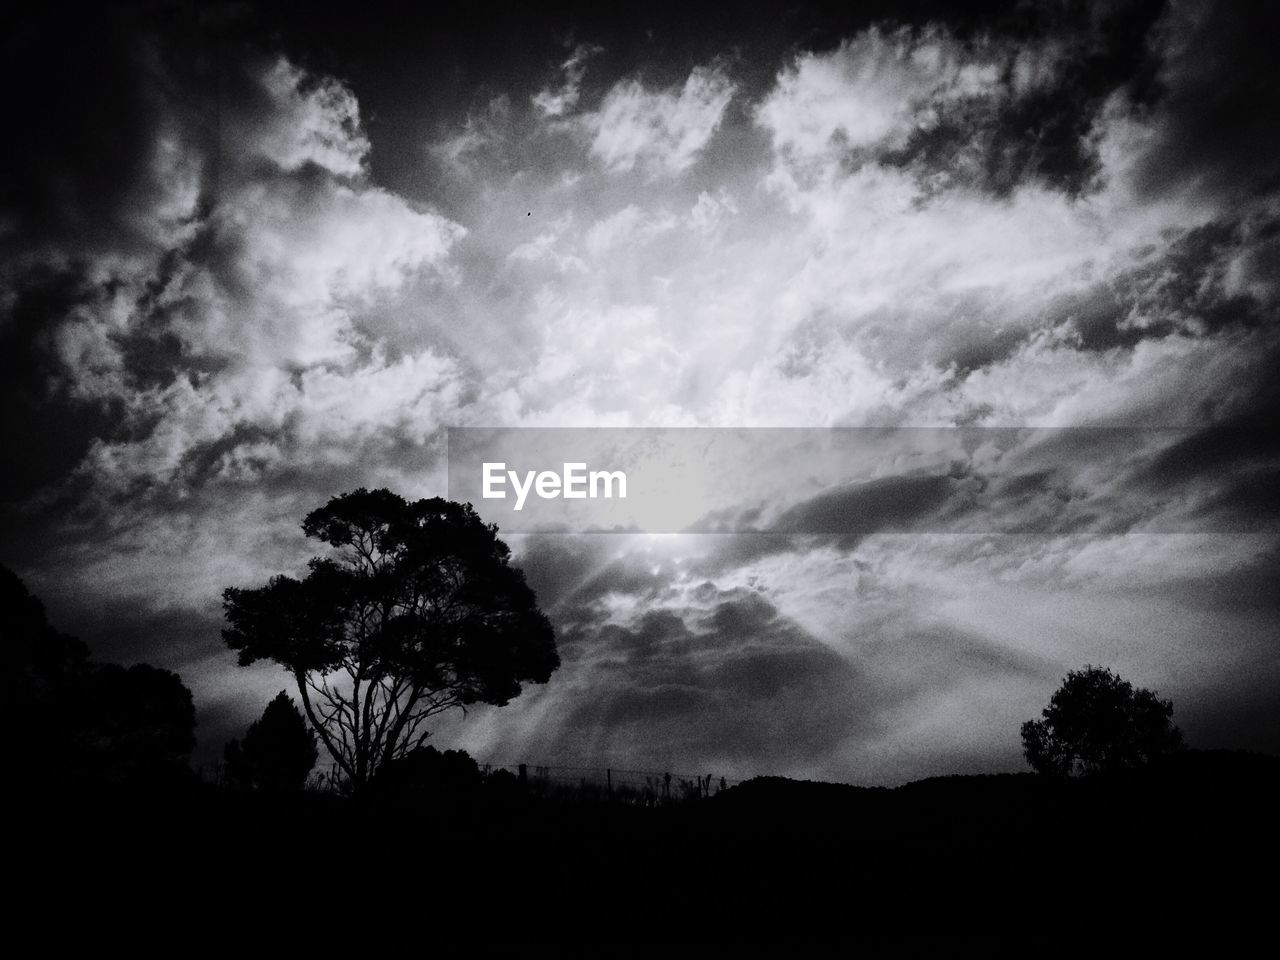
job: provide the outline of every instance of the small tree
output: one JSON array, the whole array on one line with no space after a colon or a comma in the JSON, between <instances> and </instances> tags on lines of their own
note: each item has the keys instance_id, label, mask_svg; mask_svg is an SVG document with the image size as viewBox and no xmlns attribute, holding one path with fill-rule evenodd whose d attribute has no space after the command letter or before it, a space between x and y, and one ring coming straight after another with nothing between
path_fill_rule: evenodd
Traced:
<instances>
[{"instance_id":1,"label":"small tree","mask_svg":"<svg viewBox=\"0 0 1280 960\"><path fill-rule=\"evenodd\" d=\"M428 744L393 762L382 766L375 786L390 792L403 791L429 792L433 795L464 795L479 786L482 778L478 763L463 750L439 751Z\"/></svg>"},{"instance_id":2,"label":"small tree","mask_svg":"<svg viewBox=\"0 0 1280 960\"><path fill-rule=\"evenodd\" d=\"M241 786L274 792L288 792L301 790L318 758L316 736L285 691L281 691L266 707L260 719L251 724L243 740L233 739L227 745L224 754L228 779Z\"/></svg>"},{"instance_id":3,"label":"small tree","mask_svg":"<svg viewBox=\"0 0 1280 960\"><path fill-rule=\"evenodd\" d=\"M1061 687L1053 694L1039 721L1026 721L1021 729L1025 758L1037 772L1058 775L1087 774L1138 766L1182 749L1182 733L1172 723L1173 704L1149 690L1136 688L1109 670L1087 665L1083 670L1069 672Z\"/></svg>"},{"instance_id":4,"label":"small tree","mask_svg":"<svg viewBox=\"0 0 1280 960\"><path fill-rule=\"evenodd\" d=\"M479 703L503 705L521 692L523 682L545 682L559 663L551 624L539 610L521 571L509 564L509 548L497 536L497 526L484 524L470 506L436 498L409 503L388 490L359 490L334 498L304 519L303 531L333 548L330 556L313 558L304 580L279 575L260 588L224 590L225 642L238 652L241 666L266 658L283 666L295 679L305 714L353 791L363 789L384 765L411 753L429 737L426 720L448 709Z\"/></svg>"},{"instance_id":5,"label":"small tree","mask_svg":"<svg viewBox=\"0 0 1280 960\"><path fill-rule=\"evenodd\" d=\"M143 663L126 668L116 664L93 664L84 678L77 706L81 727L80 744L91 749L90 767L97 766L99 779L121 783L152 783L186 778L190 772L186 759L195 746L195 712L192 693L173 672Z\"/></svg>"}]
</instances>

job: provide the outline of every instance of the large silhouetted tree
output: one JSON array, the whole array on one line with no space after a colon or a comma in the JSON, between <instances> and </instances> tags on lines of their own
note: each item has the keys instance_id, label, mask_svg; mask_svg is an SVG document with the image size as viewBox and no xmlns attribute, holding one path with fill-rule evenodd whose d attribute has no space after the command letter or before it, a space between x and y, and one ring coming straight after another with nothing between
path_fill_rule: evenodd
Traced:
<instances>
[{"instance_id":1,"label":"large silhouetted tree","mask_svg":"<svg viewBox=\"0 0 1280 960\"><path fill-rule=\"evenodd\" d=\"M306 715L353 790L363 789L385 763L406 756L426 741L428 719L450 708L480 703L502 705L520 693L523 682L545 682L558 664L553 631L519 569L509 565L509 549L497 536L497 527L483 523L470 506L436 498L410 503L389 491L360 489L335 498L304 518L303 532L333 548L329 555L312 559L305 579L277 576L260 588L224 590L225 639L244 666L264 658L282 665L294 677Z\"/></svg>"},{"instance_id":2,"label":"large silhouetted tree","mask_svg":"<svg viewBox=\"0 0 1280 960\"><path fill-rule=\"evenodd\" d=\"M1021 729L1025 758L1037 772L1059 775L1084 774L1135 767L1182 749L1181 732L1172 724L1172 703L1145 689L1137 689L1107 669L1087 665L1083 670L1069 672L1061 687L1053 694L1039 721L1026 721Z\"/></svg>"},{"instance_id":3,"label":"large silhouetted tree","mask_svg":"<svg viewBox=\"0 0 1280 960\"><path fill-rule=\"evenodd\" d=\"M316 736L285 691L281 691L266 707L261 718L250 725L243 740L232 739L223 751L228 779L241 786L272 792L301 791L318 758Z\"/></svg>"}]
</instances>

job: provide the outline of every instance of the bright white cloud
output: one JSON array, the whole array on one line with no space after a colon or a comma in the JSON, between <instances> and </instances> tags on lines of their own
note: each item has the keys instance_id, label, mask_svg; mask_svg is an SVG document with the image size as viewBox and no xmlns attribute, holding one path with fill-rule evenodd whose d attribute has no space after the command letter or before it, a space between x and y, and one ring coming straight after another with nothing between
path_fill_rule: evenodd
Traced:
<instances>
[{"instance_id":1,"label":"bright white cloud","mask_svg":"<svg viewBox=\"0 0 1280 960\"><path fill-rule=\"evenodd\" d=\"M586 248L594 256L598 257L612 250L631 244L647 242L677 226L677 218L669 213L653 215L647 213L635 204L631 204L621 210L593 224L588 230L585 237Z\"/></svg>"},{"instance_id":2,"label":"bright white cloud","mask_svg":"<svg viewBox=\"0 0 1280 960\"><path fill-rule=\"evenodd\" d=\"M264 93L271 98L271 111L258 131L257 149L287 172L295 171L308 163L313 163L336 175L355 176L362 172L369 144L360 126L358 102L349 89L331 77L310 78L303 70L281 57L261 73L260 80Z\"/></svg>"},{"instance_id":3,"label":"bright white cloud","mask_svg":"<svg viewBox=\"0 0 1280 960\"><path fill-rule=\"evenodd\" d=\"M967 54L961 44L941 30L930 30L920 37L905 28L892 34L873 28L846 41L830 53L801 55L793 66L780 74L776 86L757 109L757 120L769 133L777 150L800 162L829 157L832 152L876 145L899 146L914 129L927 127L936 120L935 109L950 99L988 95L1000 81L1000 66L993 60Z\"/></svg>"},{"instance_id":4,"label":"bright white cloud","mask_svg":"<svg viewBox=\"0 0 1280 960\"><path fill-rule=\"evenodd\" d=\"M264 429L315 441L403 427L406 436L419 437L438 426L443 405L426 402L456 381L456 372L427 346L390 364L362 328L361 315L415 283L448 281L446 257L465 229L367 182L362 174L369 145L359 125L358 105L349 90L329 78L311 79L281 59L251 75L271 104L219 165L216 204L178 238L159 234L153 258L96 266L104 275L100 293L64 317L53 337L75 393L88 400L122 402L130 419L150 426L128 439L98 442L79 473L120 491L139 480L172 480L200 449L247 430ZM147 335L157 329L176 340L178 355L165 362L193 362L200 372L171 371L171 383L140 389L133 381L132 356L160 349ZM161 154L185 194L192 164L181 157L198 149L196 131L184 131L176 118L169 119ZM244 477L245 464L279 464L279 452L259 439L247 439L222 453L226 467L207 470L207 476ZM261 175L261 158L276 163L284 175ZM324 171L318 176L301 169L309 164Z\"/></svg>"},{"instance_id":5,"label":"bright white cloud","mask_svg":"<svg viewBox=\"0 0 1280 960\"><path fill-rule=\"evenodd\" d=\"M705 190L700 193L696 202L688 214L688 224L698 233L708 238L717 234L725 219L739 213L739 206L727 189L722 188L713 195Z\"/></svg>"},{"instance_id":6,"label":"bright white cloud","mask_svg":"<svg viewBox=\"0 0 1280 960\"><path fill-rule=\"evenodd\" d=\"M683 172L693 164L716 130L736 88L720 67L695 67L680 91L670 90L649 91L637 80L623 80L610 90L597 111L583 118L593 136L590 152L607 170L623 173L639 166L654 174L674 175Z\"/></svg>"}]
</instances>

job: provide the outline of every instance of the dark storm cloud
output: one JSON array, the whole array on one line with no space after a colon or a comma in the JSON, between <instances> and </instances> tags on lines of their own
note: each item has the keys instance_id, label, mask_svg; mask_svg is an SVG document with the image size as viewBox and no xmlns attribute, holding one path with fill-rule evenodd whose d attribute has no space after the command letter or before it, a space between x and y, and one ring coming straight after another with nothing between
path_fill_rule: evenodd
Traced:
<instances>
[{"instance_id":1,"label":"dark storm cloud","mask_svg":"<svg viewBox=\"0 0 1280 960\"><path fill-rule=\"evenodd\" d=\"M767 557L833 547L847 553L871 533L911 530L916 525L938 524L943 507L967 486L963 478L932 475L901 475L843 484L783 509L774 519L760 522L766 511L763 506L717 511L689 528L712 545L708 556L700 559L696 569L706 572L737 568Z\"/></svg>"},{"instance_id":2,"label":"dark storm cloud","mask_svg":"<svg viewBox=\"0 0 1280 960\"><path fill-rule=\"evenodd\" d=\"M75 17L56 9L23 14L5 38L10 89L21 89L12 148L3 152L0 330L4 351L5 444L29 452L2 484L15 522L29 523L34 510L55 526L74 511L80 536L93 530L93 509L135 510L162 524L164 511L193 512L203 486L254 484L256 491L310 487L318 497L359 479L349 457L314 456L316 441L393 450L405 470L431 465L430 424L406 431L403 420L449 379L449 364L429 355L377 348L351 328L349 306L401 285L404 273L439 260L458 229L371 186L365 177L366 142L351 93L330 78L311 76L254 43L241 22L192 7L108 6ZM400 418L381 419L382 392L392 383ZM7 555L27 551L19 540L6 546ZM360 418L380 420L365 433Z\"/></svg>"},{"instance_id":3,"label":"dark storm cloud","mask_svg":"<svg viewBox=\"0 0 1280 960\"><path fill-rule=\"evenodd\" d=\"M1189 576L1171 576L1164 582L1139 588L1136 592L1151 597L1172 596L1189 605L1222 613L1249 611L1269 619L1280 616L1280 592L1275 591L1275 584L1280 578L1280 547L1269 543L1241 566Z\"/></svg>"},{"instance_id":4,"label":"dark storm cloud","mask_svg":"<svg viewBox=\"0 0 1280 960\"><path fill-rule=\"evenodd\" d=\"M1274 530L1276 511L1273 479L1280 468L1280 450L1260 413L1266 409L1260 397L1245 397L1237 404L1238 414L1205 427L963 428L794 432L793 437L812 436L811 442L793 441L788 461L794 467L767 481L762 471L758 487L767 499L712 511L686 529L716 545L702 561L738 567L773 555L834 548L849 553L871 534L930 533L1067 535L1093 532L1110 536L1131 531L1201 533ZM865 480L869 450L880 450L878 464L897 458L939 466ZM793 489L797 478L820 477L819 492L796 500ZM770 434L762 430L757 444L763 452Z\"/></svg>"},{"instance_id":5,"label":"dark storm cloud","mask_svg":"<svg viewBox=\"0 0 1280 960\"><path fill-rule=\"evenodd\" d=\"M822 494L784 512L774 525L781 532L816 534L832 539L843 548L855 545L859 537L872 532L908 528L923 517L933 514L954 494L961 480L952 476L922 476L890 477L854 484Z\"/></svg>"},{"instance_id":6,"label":"dark storm cloud","mask_svg":"<svg viewBox=\"0 0 1280 960\"><path fill-rule=\"evenodd\" d=\"M56 320L80 304L98 302L102 293L85 273L96 257L145 255L154 249L152 209L165 188L149 149L156 139L162 111L163 85L134 22L111 9L88 9L68 17L65 8L7 18L0 65L5 88L13 93L5 149L0 150L0 279L5 295L0 300L0 403L6 412L0 437L6 449L26 451L0 482L0 498L19 499L64 474L80 460L94 437L107 433L120 412L104 405L83 403L70 396L55 357Z\"/></svg>"},{"instance_id":7,"label":"dark storm cloud","mask_svg":"<svg viewBox=\"0 0 1280 960\"><path fill-rule=\"evenodd\" d=\"M19 500L64 476L80 462L95 437L106 434L120 418L120 409L74 401L63 382L50 343L53 331L48 317L63 314L79 300L76 277L63 273L51 273L29 279L24 289L15 295L6 318L0 321L0 403L6 413L0 421L0 442L7 451L22 451L22 455L10 457L0 479L0 502Z\"/></svg>"},{"instance_id":8,"label":"dark storm cloud","mask_svg":"<svg viewBox=\"0 0 1280 960\"><path fill-rule=\"evenodd\" d=\"M1272 39L1280 29L1280 9L1262 0L1239 3L1172 3L1152 39L1159 61L1156 81L1159 91L1155 114L1156 138L1136 171L1141 188L1152 197L1183 189L1242 202L1280 187L1275 158L1280 150L1280 133L1273 119L1280 104Z\"/></svg>"},{"instance_id":9,"label":"dark storm cloud","mask_svg":"<svg viewBox=\"0 0 1280 960\"><path fill-rule=\"evenodd\" d=\"M1264 211L1214 221L1190 230L1170 243L1163 256L1098 283L1057 296L1043 308L1047 322L1068 333L1077 349L1102 353L1119 349L1131 350L1145 340L1159 340L1176 335L1196 337L1228 336L1269 327L1274 317L1274 300L1256 281L1266 272L1259 262L1274 256L1272 237L1280 222ZM953 336L960 343L943 347L960 375L1006 360L1038 334L1036 330L966 328L958 326Z\"/></svg>"},{"instance_id":10,"label":"dark storm cloud","mask_svg":"<svg viewBox=\"0 0 1280 960\"><path fill-rule=\"evenodd\" d=\"M934 189L965 183L1003 196L1026 184L1038 182L1074 194L1085 190L1098 172L1097 158L1089 142L1091 123L1109 94L1128 84L1139 94L1145 92L1154 63L1147 43L1149 31L1162 12L1163 3L1148 0L1095 5L1085 17L1079 5L1024 5L957 31L980 51L994 40L1009 43L1009 54L993 58L999 69L1003 97L959 97L927 125L913 132L903 145L884 154L885 163L917 168Z\"/></svg>"},{"instance_id":11,"label":"dark storm cloud","mask_svg":"<svg viewBox=\"0 0 1280 960\"><path fill-rule=\"evenodd\" d=\"M43 592L57 609L63 629L76 636L91 637L94 654L101 659L127 664L149 662L183 674L194 664L222 653L223 647L220 633L223 623L220 603L212 602L199 607L182 606L147 608L125 601L68 595L52 584Z\"/></svg>"},{"instance_id":12,"label":"dark storm cloud","mask_svg":"<svg viewBox=\"0 0 1280 960\"><path fill-rule=\"evenodd\" d=\"M116 250L151 246L145 215L163 186L150 162L149 148L156 136L162 111L163 87L135 23L118 9L88 8L73 16L55 6L43 13L26 12L5 30L3 72L6 89L14 92L39 90L40 96L13 96L8 148L0 153L0 177L4 184L5 246L8 256L53 241L73 241L80 250Z\"/></svg>"},{"instance_id":13,"label":"dark storm cloud","mask_svg":"<svg viewBox=\"0 0 1280 960\"><path fill-rule=\"evenodd\" d=\"M708 558L699 560L694 568L706 575L714 575L728 569L740 568L762 558L793 552L804 552L812 541L807 537L770 533L715 534L712 542L714 547Z\"/></svg>"},{"instance_id":14,"label":"dark storm cloud","mask_svg":"<svg viewBox=\"0 0 1280 960\"><path fill-rule=\"evenodd\" d=\"M984 677L1013 675L1040 680L1052 676L1054 665L1047 659L1026 654L982 637L957 630L925 625L894 644L892 655L899 663L912 665L911 674L907 683L914 695L928 697L949 682L964 674Z\"/></svg>"},{"instance_id":15,"label":"dark storm cloud","mask_svg":"<svg viewBox=\"0 0 1280 960\"><path fill-rule=\"evenodd\" d=\"M1201 494L1191 524L1199 528L1258 532L1274 530L1280 515L1280 445L1274 425L1280 415L1280 394L1272 384L1261 384L1235 398L1235 403L1204 427L1172 436L1168 444L1134 472L1131 483L1138 489L1165 493L1181 491Z\"/></svg>"},{"instance_id":16,"label":"dark storm cloud","mask_svg":"<svg viewBox=\"0 0 1280 960\"><path fill-rule=\"evenodd\" d=\"M572 675L558 679L554 708L542 716L537 727L523 732L521 745L528 751L587 761L626 757L631 763L729 766L737 771L753 764L797 770L818 762L847 737L873 726L881 696L850 664L790 622L763 598L749 594L724 598L701 616L669 610L647 612L630 626L583 627L588 632L581 660L569 667Z\"/></svg>"},{"instance_id":17,"label":"dark storm cloud","mask_svg":"<svg viewBox=\"0 0 1280 960\"><path fill-rule=\"evenodd\" d=\"M1171 444L1157 455L1141 472L1139 478L1154 485L1167 486L1186 483L1208 477L1233 475L1239 471L1247 473L1262 467L1274 467L1280 459L1280 440L1272 429L1243 426L1222 425L1209 427Z\"/></svg>"},{"instance_id":18,"label":"dark storm cloud","mask_svg":"<svg viewBox=\"0 0 1280 960\"><path fill-rule=\"evenodd\" d=\"M963 752L976 768L996 753L1009 763L1018 753L1010 737L981 730L984 712L1007 710L995 690L1047 688L1061 670L1056 661L949 624L923 611L903 619L901 611L869 619L862 613L837 645L821 642L753 588L722 589L709 581L698 583L696 568L664 573L672 587L657 604L649 587L639 594L616 593L617 609L637 611L601 627L604 610L553 608L565 664L551 683L507 711L487 713L477 721L482 737L474 742L452 725L445 736L460 736L483 756L498 763L533 757L552 764L637 765L651 769L704 770L739 775L744 771L766 769L810 776L841 768L865 781L943 771ZM966 701L961 750L929 759L919 731L934 723L940 704ZM911 766L889 774L877 759L864 767L839 757L871 756L885 742L910 744ZM590 554L590 538L579 538L542 557L581 548ZM532 582L539 582L537 551L522 560Z\"/></svg>"}]
</instances>

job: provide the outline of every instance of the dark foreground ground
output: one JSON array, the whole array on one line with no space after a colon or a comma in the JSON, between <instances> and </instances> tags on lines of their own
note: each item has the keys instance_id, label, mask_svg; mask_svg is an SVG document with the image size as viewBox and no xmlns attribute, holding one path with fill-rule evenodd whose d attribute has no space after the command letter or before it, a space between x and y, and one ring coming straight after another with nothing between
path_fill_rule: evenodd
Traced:
<instances>
[{"instance_id":1,"label":"dark foreground ground","mask_svg":"<svg viewBox=\"0 0 1280 960\"><path fill-rule=\"evenodd\" d=\"M508 941L561 940L575 953L608 956L638 938L680 944L764 940L795 945L820 937L913 947L958 942L1051 946L1079 954L1104 949L1118 935L1138 947L1196 941L1240 946L1256 935L1272 940L1280 914L1276 876L1280 863L1280 760L1239 753L1190 752L1175 762L1137 774L1063 782L1027 775L939 777L890 790L759 778L712 797L654 809L571 797L538 798L510 778L448 793L421 790L360 803L321 793L277 798L200 786L161 792L20 798L8 859L13 915L72 918L43 926L46 945L73 929L136 939L164 924L197 939L231 933L251 938L264 922L295 931L294 953L322 952L331 932L356 933L370 944L401 937L421 945L447 940L472 953Z\"/></svg>"}]
</instances>

